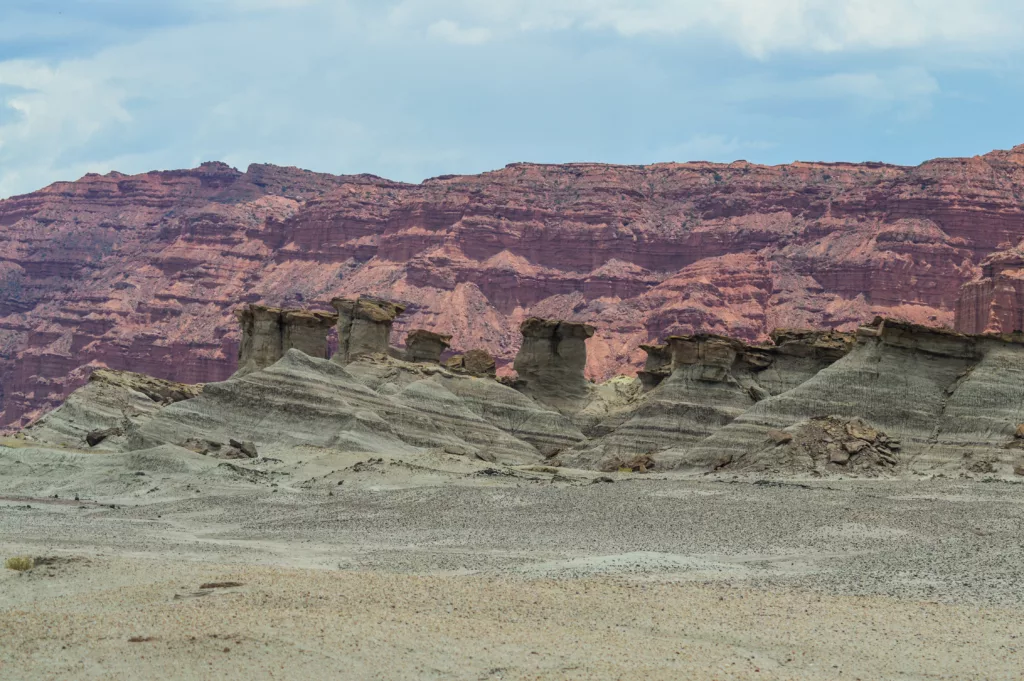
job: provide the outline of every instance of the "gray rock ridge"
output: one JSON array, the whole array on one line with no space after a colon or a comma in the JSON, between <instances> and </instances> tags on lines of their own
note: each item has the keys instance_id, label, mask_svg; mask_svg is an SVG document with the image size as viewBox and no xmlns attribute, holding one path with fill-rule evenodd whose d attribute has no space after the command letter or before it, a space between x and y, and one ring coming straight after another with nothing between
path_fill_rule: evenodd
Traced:
<instances>
[{"instance_id":1,"label":"gray rock ridge","mask_svg":"<svg viewBox=\"0 0 1024 681\"><path fill-rule=\"evenodd\" d=\"M24 439L70 448L128 452L165 445L196 450L194 443L223 443L230 455L243 449L227 443L252 443L252 451L267 456L299 446L365 453L440 451L505 464L549 463L600 470L707 472L731 471L773 475L893 476L932 473L1008 476L1024 469L1024 335L968 335L879 318L850 334L825 331L778 330L769 344L751 345L719 335L671 336L663 344L646 346L656 384L625 376L597 385L583 377L587 340L595 329L579 323L534 319L525 321L520 380L494 380L492 357L470 352L455 362L437 363L445 335L415 331L409 347L428 346L396 358L387 347L387 332L402 307L385 301L356 299L339 303L348 333L344 361L323 359L330 314L251 306L239 316L252 325L246 350L251 366L225 382L188 387L126 372L97 371L89 384L71 395L63 405L21 432ZM276 354L275 337L291 348L267 367L252 368Z\"/></svg>"},{"instance_id":2,"label":"gray rock ridge","mask_svg":"<svg viewBox=\"0 0 1024 681\"><path fill-rule=\"evenodd\" d=\"M672 373L643 395L626 414L617 414L593 431L608 434L576 446L561 457L567 465L602 469L613 461L629 459L637 455L652 454L657 458L664 450L690 447L724 427L762 400L796 387L844 355L854 344L854 334L786 330L778 334L777 345L752 346L738 340L712 334L669 337L664 345L650 346L663 372L666 362Z\"/></svg>"},{"instance_id":3,"label":"gray rock ridge","mask_svg":"<svg viewBox=\"0 0 1024 681\"><path fill-rule=\"evenodd\" d=\"M389 346L389 342L394 319L405 310L405 305L373 297L361 296L356 298L336 298L330 302L337 312L338 350L332 358L334 362L344 365L362 356L378 354L400 356L401 352Z\"/></svg>"},{"instance_id":4,"label":"gray rock ridge","mask_svg":"<svg viewBox=\"0 0 1024 681\"><path fill-rule=\"evenodd\" d=\"M436 450L503 463L528 463L543 460L538 449L483 419L425 367L387 358L361 358L344 367L332 361L315 359L293 348L274 366L223 382L207 384L202 396L164 408L141 428L141 438L135 449L171 444L180 446L193 439L227 443L232 438L254 442L262 454L300 446L346 451L379 453ZM486 379L458 377L466 381L496 382Z\"/></svg>"},{"instance_id":5,"label":"gray rock ridge","mask_svg":"<svg viewBox=\"0 0 1024 681\"><path fill-rule=\"evenodd\" d=\"M62 405L41 417L20 432L29 439L70 448L85 448L118 451L140 426L167 405L192 398L202 393L203 385L180 384L132 372L98 369L91 374L88 383L71 394ZM106 435L94 444L89 444L89 435L102 431Z\"/></svg>"},{"instance_id":6,"label":"gray rock ridge","mask_svg":"<svg viewBox=\"0 0 1024 681\"><path fill-rule=\"evenodd\" d=\"M860 420L899 443L895 470L908 473L942 470L1008 474L1022 461L1014 432L1024 419L1024 342L1015 336L972 336L885 319L878 319L858 329L856 346L850 353L796 387L759 402L723 427L694 445L675 447L661 453L668 466L685 469L725 469L776 472L843 472L844 466L823 460L807 448L795 452L790 442L782 446L770 435L770 431L799 432L821 419Z\"/></svg>"},{"instance_id":7,"label":"gray rock ridge","mask_svg":"<svg viewBox=\"0 0 1024 681\"><path fill-rule=\"evenodd\" d=\"M251 304L234 312L241 326L242 336L239 348L239 362L235 376L241 376L268 367L282 358L287 351L293 348L313 357L326 358L328 350L328 332L337 321L337 315L331 313L298 309L285 309Z\"/></svg>"}]
</instances>

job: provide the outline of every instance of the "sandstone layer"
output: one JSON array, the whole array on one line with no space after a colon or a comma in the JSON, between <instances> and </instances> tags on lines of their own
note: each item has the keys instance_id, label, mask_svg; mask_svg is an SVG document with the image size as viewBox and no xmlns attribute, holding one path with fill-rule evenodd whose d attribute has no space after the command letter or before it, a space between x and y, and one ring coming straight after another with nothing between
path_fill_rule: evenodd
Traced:
<instances>
[{"instance_id":1,"label":"sandstone layer","mask_svg":"<svg viewBox=\"0 0 1024 681\"><path fill-rule=\"evenodd\" d=\"M485 349L505 374L520 345L519 325L530 316L589 323L599 329L589 343L586 375L598 381L639 369L645 358L640 344L654 344L671 335L714 333L762 343L779 327L851 329L877 314L932 325L952 325L961 284L982 278L982 262L1024 238L1024 210L1018 198L1024 184L1024 146L971 158L938 159L910 168L882 164L804 163L768 167L751 164L669 163L640 166L515 164L482 175L438 177L414 186L370 176L333 176L258 164L243 172L212 162L193 169L135 175L91 175L0 202L0 372L2 424L19 425L57 405L97 367L132 370L183 383L221 382L235 372L240 336L231 315L239 303L329 311L335 297L379 296L399 301L408 309L394 324L392 346L414 328L452 335L451 352ZM969 330L1012 330L1016 296L982 294L971 309Z\"/></svg>"}]
</instances>

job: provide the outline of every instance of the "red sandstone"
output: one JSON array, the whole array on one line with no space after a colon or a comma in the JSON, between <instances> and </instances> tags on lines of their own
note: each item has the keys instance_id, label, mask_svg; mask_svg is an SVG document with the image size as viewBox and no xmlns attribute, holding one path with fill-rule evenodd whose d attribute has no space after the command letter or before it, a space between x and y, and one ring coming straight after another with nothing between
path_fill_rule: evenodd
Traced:
<instances>
[{"instance_id":1,"label":"red sandstone","mask_svg":"<svg viewBox=\"0 0 1024 681\"><path fill-rule=\"evenodd\" d=\"M239 333L230 311L245 302L329 310L332 297L370 294L402 301L409 309L395 323L394 344L416 327L452 335L452 352L484 347L507 373L520 341L519 324L529 316L587 321L598 328L588 347L588 374L597 379L635 370L645 359L640 345L674 334L710 332L763 341L775 327L851 327L878 314L930 325L952 325L960 287L970 280L959 315L964 331L997 330L1020 323L1024 291L1012 267L990 267L988 285L980 263L1024 239L1024 150L1023 146L972 158L932 160L914 168L871 164L796 163L783 166L696 163L641 166L516 164L476 176L441 177L414 186L369 176L333 176L270 166L251 165L245 174L215 162L192 170L84 177L0 202L0 383L3 387L1 424L16 425L57 404L97 366L138 371L181 382L224 380L234 371Z\"/></svg>"}]
</instances>

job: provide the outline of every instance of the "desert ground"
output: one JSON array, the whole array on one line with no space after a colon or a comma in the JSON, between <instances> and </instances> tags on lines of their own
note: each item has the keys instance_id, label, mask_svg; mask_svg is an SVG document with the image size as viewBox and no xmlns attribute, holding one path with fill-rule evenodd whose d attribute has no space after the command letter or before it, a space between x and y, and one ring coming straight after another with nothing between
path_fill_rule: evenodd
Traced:
<instances>
[{"instance_id":1,"label":"desert ground","mask_svg":"<svg viewBox=\"0 0 1024 681\"><path fill-rule=\"evenodd\" d=\"M766 480L752 476L615 473L490 464L441 453L413 457L345 454L309 447L244 464L160 449L123 453L45 449L9 443L0 449L0 554L33 556L35 568L0 571L0 679L225 679L302 678L403 679L1016 679L1024 677L1024 497L1021 485L1004 480L955 478Z\"/></svg>"}]
</instances>

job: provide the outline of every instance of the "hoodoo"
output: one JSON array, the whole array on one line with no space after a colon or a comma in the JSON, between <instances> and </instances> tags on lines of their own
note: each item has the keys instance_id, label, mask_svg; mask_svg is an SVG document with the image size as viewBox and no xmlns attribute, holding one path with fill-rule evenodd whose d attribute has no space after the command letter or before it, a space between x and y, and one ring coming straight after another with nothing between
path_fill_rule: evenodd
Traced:
<instances>
[{"instance_id":1,"label":"hoodoo","mask_svg":"<svg viewBox=\"0 0 1024 681\"><path fill-rule=\"evenodd\" d=\"M327 358L327 335L331 327L336 323L337 315L331 313L296 309L282 309L252 304L235 311L235 315L241 325L242 337L239 349L239 362L235 377L239 377L267 367L280 360L289 349L297 349L315 358Z\"/></svg>"},{"instance_id":2,"label":"hoodoo","mask_svg":"<svg viewBox=\"0 0 1024 681\"><path fill-rule=\"evenodd\" d=\"M404 305L384 300L366 297L338 298L332 300L332 305L338 312L337 326L339 346L332 360L341 364L346 364L358 356L376 354L390 354L389 341L394 319L406 309Z\"/></svg>"},{"instance_id":3,"label":"hoodoo","mask_svg":"<svg viewBox=\"0 0 1024 681\"><path fill-rule=\"evenodd\" d=\"M513 365L518 374L523 391L535 398L552 406L564 405L569 402L585 398L591 386L583 374L587 361L586 340L594 334L595 328L589 324L537 318L529 318L522 323L520 328L523 336L522 344Z\"/></svg>"}]
</instances>

